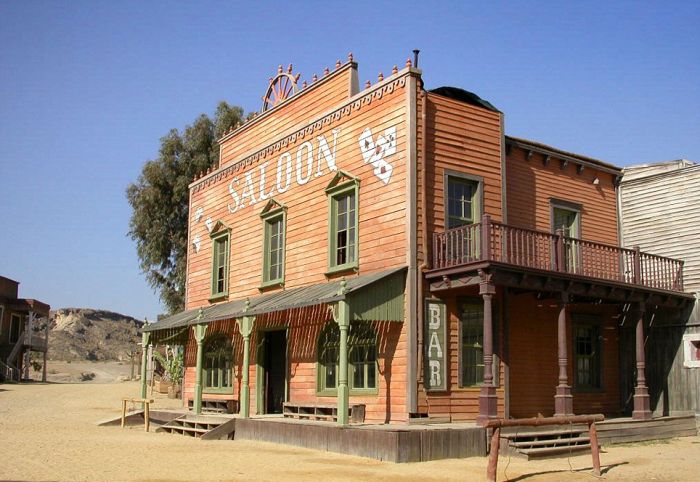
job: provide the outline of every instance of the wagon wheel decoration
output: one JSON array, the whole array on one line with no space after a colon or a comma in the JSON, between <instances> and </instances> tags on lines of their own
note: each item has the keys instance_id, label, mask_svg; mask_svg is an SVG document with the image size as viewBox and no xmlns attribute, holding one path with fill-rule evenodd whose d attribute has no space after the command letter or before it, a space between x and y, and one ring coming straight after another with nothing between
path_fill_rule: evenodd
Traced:
<instances>
[{"instance_id":1,"label":"wagon wheel decoration","mask_svg":"<svg viewBox=\"0 0 700 482\"><path fill-rule=\"evenodd\" d=\"M286 72L283 71L283 67L279 65L277 74L274 78L270 78L270 83L266 93L262 98L263 102L262 111L264 112L272 108L296 94L299 90L297 83L301 75L292 76L292 65L290 64Z\"/></svg>"}]
</instances>

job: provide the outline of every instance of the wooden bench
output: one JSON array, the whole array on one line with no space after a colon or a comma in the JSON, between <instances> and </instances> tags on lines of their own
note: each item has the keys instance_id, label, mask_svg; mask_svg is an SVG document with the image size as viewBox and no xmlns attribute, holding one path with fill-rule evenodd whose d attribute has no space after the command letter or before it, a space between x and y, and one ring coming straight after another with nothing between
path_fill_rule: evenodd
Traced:
<instances>
[{"instance_id":1,"label":"wooden bench","mask_svg":"<svg viewBox=\"0 0 700 482\"><path fill-rule=\"evenodd\" d=\"M291 418L303 420L307 420L328 421L337 422L338 418L337 405L330 404L298 403L286 402L283 405L283 416L286 418ZM365 416L365 404L354 404L349 407L349 419L351 423L360 423L364 422Z\"/></svg>"},{"instance_id":2,"label":"wooden bench","mask_svg":"<svg viewBox=\"0 0 700 482\"><path fill-rule=\"evenodd\" d=\"M238 400L232 397L224 398L202 397L202 413L220 413L233 414L238 412ZM194 400L189 398L188 403L188 408L193 411Z\"/></svg>"}]
</instances>

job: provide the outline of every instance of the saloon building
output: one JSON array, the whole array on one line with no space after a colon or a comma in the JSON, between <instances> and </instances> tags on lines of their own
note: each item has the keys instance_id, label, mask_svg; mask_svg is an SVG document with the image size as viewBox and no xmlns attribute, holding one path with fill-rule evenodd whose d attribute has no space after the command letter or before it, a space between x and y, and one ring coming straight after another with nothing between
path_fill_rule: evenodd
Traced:
<instances>
[{"instance_id":1,"label":"saloon building","mask_svg":"<svg viewBox=\"0 0 700 482\"><path fill-rule=\"evenodd\" d=\"M504 113L476 95L454 86L425 90L421 72L410 60L373 84L361 84L353 56L307 84L283 67L270 82L261 113L220 138L220 165L193 180L190 186L186 310L145 328L145 343L184 344L186 369L182 396L198 414L205 403L234 402L242 418L277 413L348 423L353 421L399 424L424 421L483 421L491 418L596 413L645 419L653 415L645 376L644 317L660 309L680 310L694 299L683 290L683 261L619 246L617 192L622 170L605 162L504 133ZM623 329L632 328L632 349L621 349Z\"/></svg>"}]
</instances>

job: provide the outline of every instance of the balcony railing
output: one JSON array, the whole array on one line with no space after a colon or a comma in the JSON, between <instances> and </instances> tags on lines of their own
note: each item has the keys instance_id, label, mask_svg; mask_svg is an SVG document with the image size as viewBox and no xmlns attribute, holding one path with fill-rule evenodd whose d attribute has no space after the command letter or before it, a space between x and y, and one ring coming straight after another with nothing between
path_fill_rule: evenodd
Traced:
<instances>
[{"instance_id":1,"label":"balcony railing","mask_svg":"<svg viewBox=\"0 0 700 482\"><path fill-rule=\"evenodd\" d=\"M520 228L493 221L486 214L479 223L452 229L433 235L433 268L440 269L461 266L481 262L490 261L538 270L553 271L671 291L683 292L683 261L641 252L638 248L630 249L565 236L561 229L554 234L546 232Z\"/></svg>"}]
</instances>

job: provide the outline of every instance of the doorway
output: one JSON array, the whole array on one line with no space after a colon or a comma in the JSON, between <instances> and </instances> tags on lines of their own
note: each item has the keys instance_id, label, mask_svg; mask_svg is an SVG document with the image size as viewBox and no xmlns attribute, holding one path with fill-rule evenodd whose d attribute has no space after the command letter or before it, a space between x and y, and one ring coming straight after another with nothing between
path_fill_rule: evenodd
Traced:
<instances>
[{"instance_id":1,"label":"doorway","mask_svg":"<svg viewBox=\"0 0 700 482\"><path fill-rule=\"evenodd\" d=\"M261 378L260 390L261 402L259 413L272 414L280 414L283 410L283 404L286 400L287 358L287 329L263 332L260 357L259 374Z\"/></svg>"}]
</instances>

